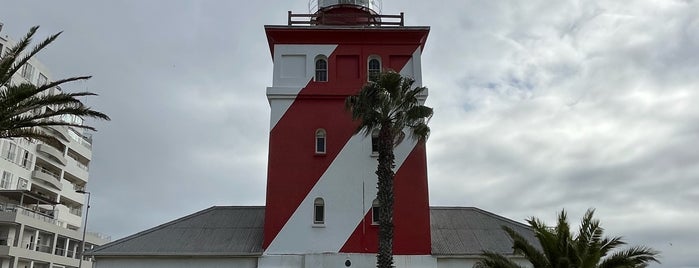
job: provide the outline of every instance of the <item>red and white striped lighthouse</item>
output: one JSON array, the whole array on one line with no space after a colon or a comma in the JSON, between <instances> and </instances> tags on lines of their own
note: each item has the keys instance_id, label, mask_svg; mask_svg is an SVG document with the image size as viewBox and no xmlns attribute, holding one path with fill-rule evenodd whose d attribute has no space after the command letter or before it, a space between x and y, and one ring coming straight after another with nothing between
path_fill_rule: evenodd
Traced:
<instances>
[{"instance_id":1,"label":"red and white striped lighthouse","mask_svg":"<svg viewBox=\"0 0 699 268\"><path fill-rule=\"evenodd\" d=\"M264 26L274 62L273 85L267 88L267 96L271 109L268 174L263 248L265 256L301 256L311 254L335 254L342 256L352 254L368 254L376 252L378 227L373 218L372 207L376 206L377 178L376 173L377 159L372 147L372 138L353 133L356 127L344 105L345 98L358 92L367 81L370 74L385 69L392 69L415 79L417 85L421 85L421 56L430 28L404 26L403 15L382 15L378 13L377 1L363 0L313 0L314 14L289 14L289 24L281 26ZM425 144L406 140L395 149L396 161L394 226L394 255L430 256L430 227Z\"/></svg>"}]
</instances>

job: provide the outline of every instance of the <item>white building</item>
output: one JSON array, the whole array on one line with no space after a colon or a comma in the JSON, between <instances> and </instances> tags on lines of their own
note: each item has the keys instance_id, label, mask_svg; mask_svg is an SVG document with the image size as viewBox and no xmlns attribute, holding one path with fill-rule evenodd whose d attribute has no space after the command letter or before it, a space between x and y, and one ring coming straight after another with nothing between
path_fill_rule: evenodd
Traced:
<instances>
[{"instance_id":1,"label":"white building","mask_svg":"<svg viewBox=\"0 0 699 268\"><path fill-rule=\"evenodd\" d=\"M71 127L57 126L42 129L55 136L60 142L53 145L37 141L31 142L24 139L0 139L0 268L31 268L78 267L83 233L82 227L86 198L85 194L75 191L84 190L88 181L91 152L91 137L79 129ZM43 84L52 79L48 71L36 58L32 58L12 79L12 83L24 83ZM89 233L86 237L86 249L105 243L109 240L99 234ZM13 44L7 36L0 36L0 59ZM83 119L66 117L65 120L81 123ZM85 260L82 267L91 267L91 260ZM60 91L60 88L53 88L53 92Z\"/></svg>"}]
</instances>

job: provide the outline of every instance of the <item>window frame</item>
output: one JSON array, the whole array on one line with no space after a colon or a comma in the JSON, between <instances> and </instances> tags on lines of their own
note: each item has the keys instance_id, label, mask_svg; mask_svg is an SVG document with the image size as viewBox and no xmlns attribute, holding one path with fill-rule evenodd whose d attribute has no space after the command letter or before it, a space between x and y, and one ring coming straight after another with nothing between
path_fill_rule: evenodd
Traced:
<instances>
[{"instance_id":1,"label":"window frame","mask_svg":"<svg viewBox=\"0 0 699 268\"><path fill-rule=\"evenodd\" d=\"M16 152L18 147L15 143L8 141L3 144L2 152L1 156L11 162L15 163L15 159L17 155Z\"/></svg>"},{"instance_id":2,"label":"window frame","mask_svg":"<svg viewBox=\"0 0 699 268\"><path fill-rule=\"evenodd\" d=\"M379 225L380 214L379 207L380 209L380 204L377 198L372 201L371 216L371 224L374 225Z\"/></svg>"},{"instance_id":3,"label":"window frame","mask_svg":"<svg viewBox=\"0 0 699 268\"><path fill-rule=\"evenodd\" d=\"M378 146L379 138L379 131L377 130L373 130L371 136L371 155L374 156L378 156L379 152Z\"/></svg>"},{"instance_id":4,"label":"window frame","mask_svg":"<svg viewBox=\"0 0 699 268\"><path fill-rule=\"evenodd\" d=\"M17 184L17 189L20 190L28 190L29 188L29 182L28 180L21 177L18 177Z\"/></svg>"},{"instance_id":5,"label":"window frame","mask_svg":"<svg viewBox=\"0 0 699 268\"><path fill-rule=\"evenodd\" d=\"M318 197L314 199L313 208L313 224L316 225L324 225L325 223L325 215L326 217L325 208L325 203L323 198L319 197Z\"/></svg>"},{"instance_id":6,"label":"window frame","mask_svg":"<svg viewBox=\"0 0 699 268\"><path fill-rule=\"evenodd\" d=\"M380 75L380 74L382 70L382 62L381 57L375 55L371 55L367 60L367 81L371 81L372 77ZM378 68L377 70L376 66L371 66L374 61L378 63Z\"/></svg>"},{"instance_id":7,"label":"window frame","mask_svg":"<svg viewBox=\"0 0 699 268\"><path fill-rule=\"evenodd\" d=\"M0 179L0 188L5 189L11 189L13 175L11 172L7 171L3 171L2 176Z\"/></svg>"},{"instance_id":8,"label":"window frame","mask_svg":"<svg viewBox=\"0 0 699 268\"><path fill-rule=\"evenodd\" d=\"M47 84L48 82L48 77L42 73L40 71L37 81L37 86L42 86Z\"/></svg>"},{"instance_id":9,"label":"window frame","mask_svg":"<svg viewBox=\"0 0 699 268\"><path fill-rule=\"evenodd\" d=\"M34 66L27 62L22 68L21 75L21 76L27 80L27 81L32 82L32 80L34 72Z\"/></svg>"},{"instance_id":10,"label":"window frame","mask_svg":"<svg viewBox=\"0 0 699 268\"><path fill-rule=\"evenodd\" d=\"M327 57L324 55L317 55L314 61L314 81L317 82L328 82L329 70L329 63ZM322 66L318 67L320 62L324 63L324 67Z\"/></svg>"},{"instance_id":11,"label":"window frame","mask_svg":"<svg viewBox=\"0 0 699 268\"><path fill-rule=\"evenodd\" d=\"M26 169L31 170L34 163L34 154L29 151L23 148L20 154L19 165Z\"/></svg>"},{"instance_id":12,"label":"window frame","mask_svg":"<svg viewBox=\"0 0 699 268\"><path fill-rule=\"evenodd\" d=\"M320 155L325 155L327 152L327 132L322 128L316 130L314 138L314 148L315 154ZM322 144L322 148L319 148L321 144ZM318 150L321 149L323 150Z\"/></svg>"}]
</instances>

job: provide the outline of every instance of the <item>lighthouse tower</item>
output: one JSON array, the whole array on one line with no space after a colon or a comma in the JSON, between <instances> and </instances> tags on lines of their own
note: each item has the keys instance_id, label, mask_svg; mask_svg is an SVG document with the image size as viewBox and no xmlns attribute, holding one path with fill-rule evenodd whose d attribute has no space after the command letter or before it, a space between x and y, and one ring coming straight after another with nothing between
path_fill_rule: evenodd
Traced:
<instances>
[{"instance_id":1,"label":"lighthouse tower","mask_svg":"<svg viewBox=\"0 0 699 268\"><path fill-rule=\"evenodd\" d=\"M267 88L267 96L271 109L268 174L264 229L263 256L260 260L260 267L313 267L308 263L315 263L323 267L374 267L378 241L378 227L373 208L381 205L376 201L377 185L377 155L372 145L372 137L354 133L357 126L344 106L345 98L358 92L372 75L386 69L391 69L415 79L417 85L421 85L421 55L430 27L404 26L404 15L380 15L380 2L367 0L311 0L311 14L288 14L288 25L264 26L274 64L273 85ZM430 227L425 144L407 139L395 149L394 253L397 267L435 267L431 256ZM413 263L407 266L400 263Z\"/></svg>"}]
</instances>

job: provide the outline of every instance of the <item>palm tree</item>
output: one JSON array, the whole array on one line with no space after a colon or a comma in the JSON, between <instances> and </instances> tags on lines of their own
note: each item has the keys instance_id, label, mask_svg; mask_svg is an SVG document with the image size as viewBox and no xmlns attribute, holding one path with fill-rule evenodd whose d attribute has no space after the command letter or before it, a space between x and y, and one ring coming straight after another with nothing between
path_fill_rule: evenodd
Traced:
<instances>
[{"instance_id":1,"label":"palm tree","mask_svg":"<svg viewBox=\"0 0 699 268\"><path fill-rule=\"evenodd\" d=\"M68 93L51 90L65 83L89 79L90 76L73 77L36 85L27 82L13 83L12 78L28 61L44 48L54 41L59 36L60 32L49 37L34 47L27 53L22 53L29 47L32 38L39 27L35 26L30 29L28 33L3 55L0 60L0 138L24 138L41 140L47 142L54 142L55 138L38 127L55 126L69 126L92 130L96 128L80 123L70 122L61 118L67 116L89 117L105 120L111 119L105 114L94 110L84 105L77 97L97 95L89 92Z\"/></svg>"},{"instance_id":2,"label":"palm tree","mask_svg":"<svg viewBox=\"0 0 699 268\"><path fill-rule=\"evenodd\" d=\"M394 163L394 148L404 140L403 130L408 129L412 138L424 143L430 131L427 122L433 113L432 109L421 104L418 96L427 89L423 87L413 87L415 81L390 70L381 73L370 80L361 90L358 95L350 96L345 100L346 107L351 113L353 120L360 121L356 133L362 132L366 137L378 130L378 165L376 173L378 177L378 189L377 198L380 204L379 213L379 241L377 257L377 267L382 268L392 267L393 261L392 243L393 239L393 225L392 221L394 197L393 193Z\"/></svg>"},{"instance_id":3,"label":"palm tree","mask_svg":"<svg viewBox=\"0 0 699 268\"><path fill-rule=\"evenodd\" d=\"M567 220L567 216L564 210L559 214L557 225L553 228L547 227L540 219L534 218L526 220L531 226L540 245L541 251L537 245L533 245L522 236L510 228L502 227L514 241L513 249L516 254L522 254L536 268L636 268L645 267L651 262L658 262L659 252L644 246L635 246L622 250L614 250L618 247L626 244L621 237L603 237L603 229L600 225L600 221L593 218L594 210L589 208L582 220L581 225L577 234L572 234ZM506 257L494 252L485 251L483 255L484 259L479 262L483 267L498 268L518 268L522 267Z\"/></svg>"}]
</instances>

